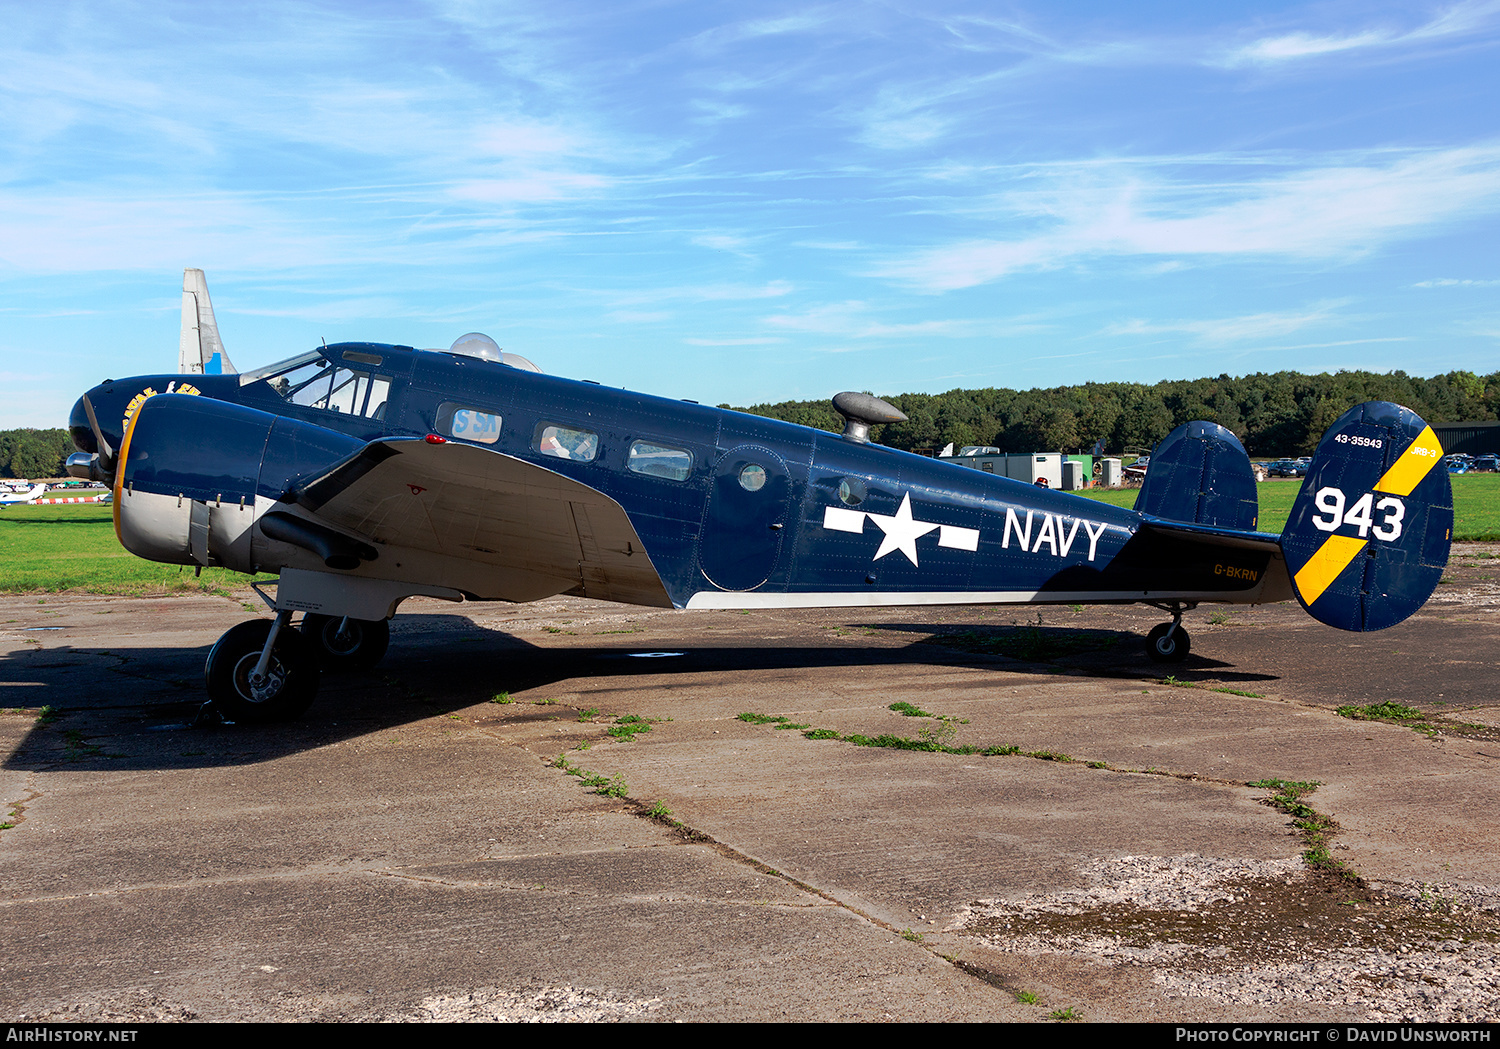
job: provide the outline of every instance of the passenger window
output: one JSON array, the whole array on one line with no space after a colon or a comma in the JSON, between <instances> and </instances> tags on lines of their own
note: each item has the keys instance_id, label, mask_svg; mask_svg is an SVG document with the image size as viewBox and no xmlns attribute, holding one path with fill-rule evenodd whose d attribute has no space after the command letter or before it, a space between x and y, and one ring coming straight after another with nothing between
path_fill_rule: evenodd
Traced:
<instances>
[{"instance_id":1,"label":"passenger window","mask_svg":"<svg viewBox=\"0 0 1500 1049\"><path fill-rule=\"evenodd\" d=\"M439 406L436 425L438 432L462 440L486 444L495 444L501 433L501 416L451 402L446 402Z\"/></svg>"},{"instance_id":2,"label":"passenger window","mask_svg":"<svg viewBox=\"0 0 1500 1049\"><path fill-rule=\"evenodd\" d=\"M553 424L544 424L538 428L535 447L541 454L582 462L593 461L598 451L598 437L596 433Z\"/></svg>"},{"instance_id":3,"label":"passenger window","mask_svg":"<svg viewBox=\"0 0 1500 1049\"><path fill-rule=\"evenodd\" d=\"M679 481L684 481L690 476L694 456L687 450L640 440L633 442L628 451L627 468L636 473Z\"/></svg>"}]
</instances>

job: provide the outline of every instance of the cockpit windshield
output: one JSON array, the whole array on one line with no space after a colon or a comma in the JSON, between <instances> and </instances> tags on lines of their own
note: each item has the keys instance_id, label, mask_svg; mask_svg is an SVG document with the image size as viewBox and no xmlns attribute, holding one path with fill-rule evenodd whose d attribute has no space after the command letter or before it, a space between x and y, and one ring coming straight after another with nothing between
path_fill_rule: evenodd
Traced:
<instances>
[{"instance_id":1,"label":"cockpit windshield","mask_svg":"<svg viewBox=\"0 0 1500 1049\"><path fill-rule=\"evenodd\" d=\"M270 366L241 374L241 386L262 381L285 402L312 408L383 420L392 377L331 360L332 355L325 350L314 350Z\"/></svg>"}]
</instances>

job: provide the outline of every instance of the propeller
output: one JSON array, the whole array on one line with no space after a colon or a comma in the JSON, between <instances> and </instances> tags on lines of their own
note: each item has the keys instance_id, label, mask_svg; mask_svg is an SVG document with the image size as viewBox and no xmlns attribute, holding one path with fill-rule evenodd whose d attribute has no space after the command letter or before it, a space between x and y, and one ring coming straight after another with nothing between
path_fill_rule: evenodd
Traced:
<instances>
[{"instance_id":1,"label":"propeller","mask_svg":"<svg viewBox=\"0 0 1500 1049\"><path fill-rule=\"evenodd\" d=\"M96 417L94 409L87 394L83 394L82 402L86 416L98 446L99 466L102 473L112 476L115 470L115 452L106 439Z\"/></svg>"}]
</instances>

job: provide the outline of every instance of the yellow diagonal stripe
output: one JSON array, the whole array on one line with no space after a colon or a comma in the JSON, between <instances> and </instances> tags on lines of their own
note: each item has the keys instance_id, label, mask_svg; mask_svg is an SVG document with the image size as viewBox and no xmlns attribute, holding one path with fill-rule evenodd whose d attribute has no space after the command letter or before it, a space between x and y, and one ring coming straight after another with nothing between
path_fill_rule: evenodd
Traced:
<instances>
[{"instance_id":1,"label":"yellow diagonal stripe","mask_svg":"<svg viewBox=\"0 0 1500 1049\"><path fill-rule=\"evenodd\" d=\"M1348 536L1330 535L1296 575L1294 581L1298 592L1308 606L1313 604L1333 582L1344 569L1367 544L1368 540Z\"/></svg>"},{"instance_id":2,"label":"yellow diagonal stripe","mask_svg":"<svg viewBox=\"0 0 1500 1049\"><path fill-rule=\"evenodd\" d=\"M1381 478L1374 487L1373 491L1393 494L1404 497L1409 495L1433 467L1442 462L1443 450L1431 426L1426 426L1416 439Z\"/></svg>"}]
</instances>

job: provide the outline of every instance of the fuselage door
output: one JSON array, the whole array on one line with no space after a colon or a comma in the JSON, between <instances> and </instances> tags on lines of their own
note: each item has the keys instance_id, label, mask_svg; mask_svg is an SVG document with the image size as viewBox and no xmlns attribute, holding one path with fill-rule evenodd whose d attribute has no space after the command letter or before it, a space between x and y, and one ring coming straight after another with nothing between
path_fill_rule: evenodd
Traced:
<instances>
[{"instance_id":1,"label":"fuselage door","mask_svg":"<svg viewBox=\"0 0 1500 1049\"><path fill-rule=\"evenodd\" d=\"M751 590L765 582L776 567L790 515L790 477L785 461L768 449L753 445L741 445L723 454L716 463L699 560L705 576L720 589L738 591Z\"/></svg>"}]
</instances>

